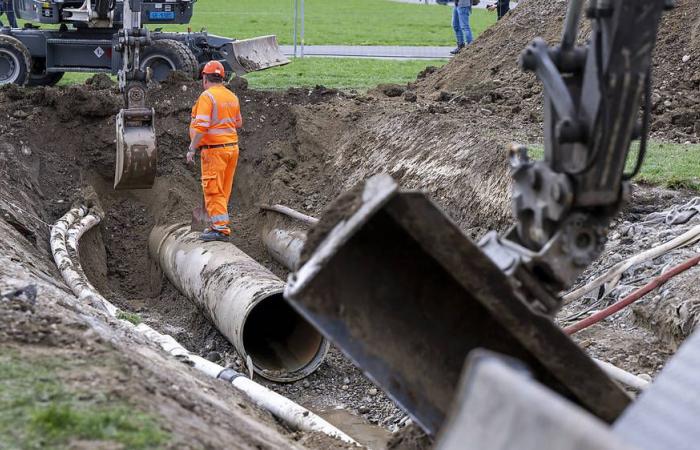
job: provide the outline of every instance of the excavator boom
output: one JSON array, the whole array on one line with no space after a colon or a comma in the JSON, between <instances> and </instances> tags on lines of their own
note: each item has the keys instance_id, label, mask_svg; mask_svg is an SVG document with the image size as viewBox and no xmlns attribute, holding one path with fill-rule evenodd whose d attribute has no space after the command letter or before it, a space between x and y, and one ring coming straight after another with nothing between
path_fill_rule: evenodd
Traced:
<instances>
[{"instance_id":1,"label":"excavator boom","mask_svg":"<svg viewBox=\"0 0 700 450\"><path fill-rule=\"evenodd\" d=\"M559 293L569 287L602 250L609 223L624 202L630 175L623 172L632 139L641 137L640 164L645 145L648 124L651 59L663 10L673 5L667 0L591 0L584 12L592 21L592 37L586 46L575 46L585 1L571 0L561 44L553 48L538 38L521 54L521 68L536 73L545 88L545 160L531 162L524 147L511 148L515 226L502 237L493 231L475 244L423 193L401 191L388 175L375 176L351 197L338 200L310 233L299 270L291 276L284 296L414 418L430 435L438 433L452 409L465 359L473 350L483 349L523 361L538 381L609 423L616 419L629 402L627 394L551 321L560 304ZM646 104L639 124L640 105Z\"/></svg>"}]
</instances>

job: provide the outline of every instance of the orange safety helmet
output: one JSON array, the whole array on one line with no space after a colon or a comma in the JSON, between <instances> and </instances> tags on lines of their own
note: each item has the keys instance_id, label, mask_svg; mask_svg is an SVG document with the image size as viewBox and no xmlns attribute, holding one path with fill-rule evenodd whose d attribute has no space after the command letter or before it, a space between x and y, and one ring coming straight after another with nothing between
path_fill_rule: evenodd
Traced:
<instances>
[{"instance_id":1,"label":"orange safety helmet","mask_svg":"<svg viewBox=\"0 0 700 450\"><path fill-rule=\"evenodd\" d=\"M225 74L225 68L220 62L216 60L212 60L212 61L207 62L202 71L202 74L211 74L218 75L224 78Z\"/></svg>"}]
</instances>

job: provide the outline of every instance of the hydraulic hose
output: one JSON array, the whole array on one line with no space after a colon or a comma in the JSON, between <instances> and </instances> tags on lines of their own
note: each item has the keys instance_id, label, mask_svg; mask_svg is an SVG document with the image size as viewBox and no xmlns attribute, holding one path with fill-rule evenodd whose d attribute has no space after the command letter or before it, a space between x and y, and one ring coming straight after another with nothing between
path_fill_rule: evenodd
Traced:
<instances>
[{"instance_id":1,"label":"hydraulic hose","mask_svg":"<svg viewBox=\"0 0 700 450\"><path fill-rule=\"evenodd\" d=\"M599 312L568 327L563 330L566 334L570 335L582 330L602 320L632 304L670 279L700 263L700 254L683 263L674 267L661 275L653 279L647 284L609 307Z\"/></svg>"}]
</instances>

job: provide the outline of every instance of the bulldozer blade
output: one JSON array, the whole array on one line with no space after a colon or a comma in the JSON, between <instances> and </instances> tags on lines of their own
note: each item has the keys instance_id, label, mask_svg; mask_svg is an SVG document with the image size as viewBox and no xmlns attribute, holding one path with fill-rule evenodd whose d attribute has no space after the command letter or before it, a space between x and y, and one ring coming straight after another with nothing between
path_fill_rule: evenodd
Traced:
<instances>
[{"instance_id":1,"label":"bulldozer blade","mask_svg":"<svg viewBox=\"0 0 700 450\"><path fill-rule=\"evenodd\" d=\"M222 53L233 68L237 75L243 75L250 72L258 71L290 63L290 61L282 52L277 41L276 36L272 35L248 39L231 41L226 43L222 49Z\"/></svg>"},{"instance_id":2,"label":"bulldozer blade","mask_svg":"<svg viewBox=\"0 0 700 450\"><path fill-rule=\"evenodd\" d=\"M153 185L156 173L157 159L156 139L154 125L154 110L145 108L136 108L132 109L122 109L116 117L116 144L117 142L114 190L139 189L150 189Z\"/></svg>"},{"instance_id":3,"label":"bulldozer blade","mask_svg":"<svg viewBox=\"0 0 700 450\"><path fill-rule=\"evenodd\" d=\"M306 244L316 246L307 258L302 255L301 268L290 277L284 297L406 411L428 434L435 435L445 420L456 397L463 364L471 350L484 349L519 359L529 367L537 380L608 422L618 417L630 401L629 396L596 365L550 318L533 312L515 294L508 279L486 255L434 204L420 192L401 192L389 175L379 175L370 179L353 199L339 199L321 219L318 228L331 231L315 239L313 229ZM342 211L343 205L353 205L355 211Z\"/></svg>"}]
</instances>

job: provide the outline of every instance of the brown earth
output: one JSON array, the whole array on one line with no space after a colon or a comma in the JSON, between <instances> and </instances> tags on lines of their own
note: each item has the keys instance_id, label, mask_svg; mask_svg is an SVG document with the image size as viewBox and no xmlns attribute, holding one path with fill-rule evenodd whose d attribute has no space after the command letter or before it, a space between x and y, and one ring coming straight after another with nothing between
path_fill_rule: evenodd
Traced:
<instances>
[{"instance_id":1,"label":"brown earth","mask_svg":"<svg viewBox=\"0 0 700 450\"><path fill-rule=\"evenodd\" d=\"M85 312L71 298L55 270L48 249L48 227L91 187L108 215L99 229L84 237L81 256L91 280L105 296L124 309L140 314L147 323L173 336L189 349L224 365L240 368L241 364L232 348L189 302L167 283L148 259L146 241L153 224L189 220L191 209L199 204L198 169L184 165L190 108L200 90L197 84L176 77L151 91L151 103L156 105L159 152L158 180L151 191L114 192L111 188L114 160L114 115L122 104L111 81L96 76L89 85L24 90L9 86L0 90L0 234L3 246L2 294L27 282L41 285L36 310L27 314L23 301L2 301L3 319L0 323L0 348L28 348L27 352L70 346L72 359L91 360L90 345L111 356L115 367L138 365L121 380L124 395L140 407L161 415L176 435L176 444L218 446L240 432L245 445L284 446L295 440L318 449L329 445L320 438L288 433L262 413L233 398L230 391L157 354L150 346L112 324L107 331L93 311ZM511 141L530 143L541 140L541 88L533 76L520 73L514 63L521 50L537 33L552 41L559 37L564 4L555 0L527 0L441 70L428 70L407 87L383 86L365 94L345 93L320 87L279 92L255 92L238 82L231 86L241 99L245 123L232 205L234 244L284 278L287 271L272 261L261 244L260 233L281 218L259 212L260 203L283 203L315 216L339 194L379 171L391 173L404 187L425 190L466 231L475 237L490 228L504 229L510 221L506 149ZM665 21L657 55L657 82L653 129L659 139L697 140L698 50L698 11L686 0ZM370 422L394 429L406 418L381 392L372 394L373 385L335 350L310 379L283 386L270 386L318 411L342 407ZM672 352L659 342L657 354L647 361L634 360L649 340L659 340L648 320L631 334L628 322L604 325L581 334L586 349L634 371L653 374ZM184 412L161 399L146 387L161 385L161 368L191 386L204 382L214 398L224 399L210 413L199 407ZM180 405L213 400L195 389L161 392L162 387L152 388ZM213 434L203 425L189 435L185 417L211 421L222 428ZM212 416L223 417L232 407L237 418L225 426ZM87 332L94 328L106 333L103 346ZM621 335L630 336L636 343L622 345ZM248 406L244 413L236 409L236 401ZM407 434L405 442L424 442ZM144 364L140 353L157 362ZM680 298L686 293L678 284Z\"/></svg>"},{"instance_id":2,"label":"brown earth","mask_svg":"<svg viewBox=\"0 0 700 450\"><path fill-rule=\"evenodd\" d=\"M186 299L162 278L147 256L147 238L153 224L186 221L200 198L197 169L184 164L190 107L199 93L198 84L174 79L151 92L151 101L158 106L157 130L159 147L158 180L152 190L116 192L111 189L114 159L114 118L120 99L108 81L100 78L84 86L24 90L11 86L0 90L0 126L4 180L1 200L6 221L30 240L49 262L46 228L66 211L72 202L86 196L86 188L94 190L106 216L99 230L87 234L80 251L88 276L106 297L125 310L140 313L146 322L175 337L188 348L221 363L240 369L240 362L231 347ZM371 174L388 171L407 187L425 189L467 228L475 233L486 228L505 225L507 218L507 175L504 153L509 141L506 124L494 130L486 117L474 128L463 125L471 122L468 112L440 102L418 103L381 96L345 94L323 88L278 93L249 91L242 86L233 86L241 98L245 119L232 211L235 244L284 278L287 272L270 260L259 238L262 229L277 218L262 215L257 206L262 203L284 203L314 215L343 190ZM374 387L340 355L331 357L312 378L315 386L306 388L301 384L275 387L293 398L304 399L309 407L320 409L343 405L372 422L387 427L398 424L405 416L380 393L367 395ZM326 385L322 396L317 396L317 385ZM494 156L487 159L479 156L484 150Z\"/></svg>"},{"instance_id":3,"label":"brown earth","mask_svg":"<svg viewBox=\"0 0 700 450\"><path fill-rule=\"evenodd\" d=\"M162 352L131 329L78 301L63 285L50 257L46 253L48 229L21 196L16 196L14 205L24 207L7 209L7 184L3 178L2 212L13 211L20 222L35 227L35 235L28 233L29 228L0 220L0 275L0 357L42 366L49 364L61 368L51 371L57 383L75 395L73 404L78 408L90 405L108 408L112 405L126 403L134 413L140 412L152 415L163 431L170 433L166 448L211 448L221 446L221 442L236 442L240 448L302 448L315 436L293 433L277 424L269 414L255 408L223 382L206 378L173 359L165 357ZM18 436L3 436L3 444L10 445L25 430L17 429ZM38 396L36 405L50 406L52 399ZM26 166L12 166L14 173L26 176ZM7 402L8 396L26 394L3 391L3 401ZM25 373L27 379L37 376L32 373ZM312 448L327 448L327 444L315 446Z\"/></svg>"},{"instance_id":4,"label":"brown earth","mask_svg":"<svg viewBox=\"0 0 700 450\"><path fill-rule=\"evenodd\" d=\"M534 75L522 73L517 66L519 55L535 36L540 36L553 45L560 40L567 3L559 0L524 0L503 19L483 33L474 43L463 51L449 64L438 70L432 70L416 83L419 96L427 98L451 97L454 103L482 104L484 113L510 119L514 125L526 127L538 126L542 119L542 90ZM652 136L657 139L696 143L700 141L700 49L700 11L695 0L678 0L676 8L665 14L660 30L654 58L654 88L652 102L653 121L651 126ZM583 21L579 36L581 42L590 36L589 22Z\"/></svg>"}]
</instances>

